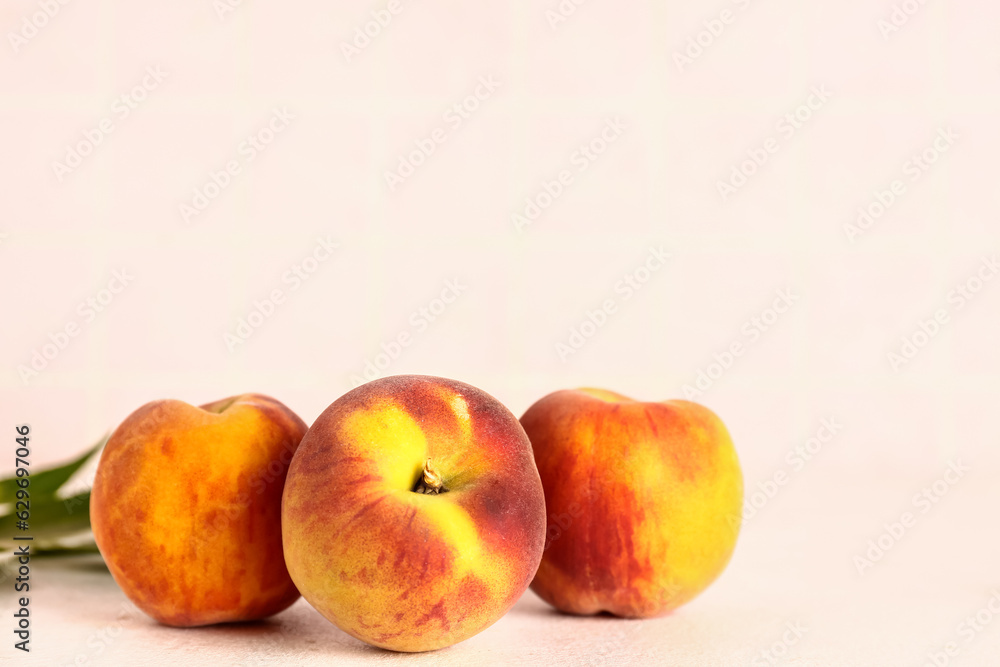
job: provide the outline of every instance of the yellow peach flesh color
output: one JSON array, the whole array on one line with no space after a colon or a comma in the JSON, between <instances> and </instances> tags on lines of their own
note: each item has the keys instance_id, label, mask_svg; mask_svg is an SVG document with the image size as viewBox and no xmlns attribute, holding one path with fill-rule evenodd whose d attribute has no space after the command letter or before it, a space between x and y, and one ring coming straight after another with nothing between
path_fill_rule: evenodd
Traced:
<instances>
[{"instance_id":1,"label":"yellow peach flesh color","mask_svg":"<svg viewBox=\"0 0 1000 667\"><path fill-rule=\"evenodd\" d=\"M718 417L702 406L686 401L643 403L610 391L587 388L553 393L533 405L521 419L533 446L545 493L549 520L547 545L532 589L559 609L583 615L606 611L622 616L645 617L664 614L696 596L722 572L736 545L742 506L742 474L729 434Z\"/></svg>"},{"instance_id":2,"label":"yellow peach flesh color","mask_svg":"<svg viewBox=\"0 0 1000 667\"><path fill-rule=\"evenodd\" d=\"M283 503L284 545L293 579L311 604L345 631L369 643L399 651L426 651L456 643L490 626L512 604L529 583L541 551L544 505L527 440L515 419L490 397L461 383L419 376L396 376L384 384L370 383L338 400L318 419L291 469ZM499 442L484 441L476 426L486 419L471 403L488 404L500 417ZM440 493L424 493L423 489L439 475ZM525 515L509 527L502 512L509 505L510 516ZM400 398L399 385L415 387ZM511 496L503 486L508 475ZM408 396L416 390L420 400Z\"/></svg>"}]
</instances>

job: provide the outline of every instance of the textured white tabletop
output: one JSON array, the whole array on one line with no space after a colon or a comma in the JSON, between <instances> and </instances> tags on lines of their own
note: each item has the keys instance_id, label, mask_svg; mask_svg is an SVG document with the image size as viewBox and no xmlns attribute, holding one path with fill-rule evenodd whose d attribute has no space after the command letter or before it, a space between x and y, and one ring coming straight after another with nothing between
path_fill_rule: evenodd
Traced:
<instances>
[{"instance_id":1,"label":"textured white tabletop","mask_svg":"<svg viewBox=\"0 0 1000 667\"><path fill-rule=\"evenodd\" d=\"M98 561L31 562L31 654L15 651L13 581L0 580L0 664L33 665L593 665L1000 666L1000 452L995 421L1000 403L1000 130L1000 3L911 0L692 0L664 2L403 0L170 0L1 0L0 19L0 478L14 473L13 424L31 424L33 470L68 461L147 401L174 397L196 405L251 391L275 396L309 423L362 377L415 373L454 378L488 391L518 415L550 391L594 386L648 401L689 397L716 411L731 432L757 512L746 523L729 568L703 595L665 618L640 622L558 615L530 592L490 630L432 655L402 655L371 649L338 631L302 601L263 624L181 630L158 626L131 606ZM833 415L844 430L801 469L785 458ZM943 481L953 456L971 468L953 484ZM919 495L937 482L941 496Z\"/></svg>"},{"instance_id":2,"label":"textured white tabletop","mask_svg":"<svg viewBox=\"0 0 1000 667\"><path fill-rule=\"evenodd\" d=\"M371 648L337 630L303 601L265 623L182 630L159 626L131 606L96 559L36 561L32 570L32 650L28 659L12 649L9 631L0 656L17 664L61 665L258 665L281 664L309 665L422 664L471 666L493 664L604 665L821 665L878 667L933 664L927 654L936 654L940 665L1000 665L1000 615L989 608L1000 610L1000 536L985 520L1000 503L1000 489L987 471L973 468L924 514L911 498L936 477L816 468L790 481L748 521L729 569L705 594L669 617L645 621L569 617L555 612L530 592L495 626L457 646L427 654L398 654ZM854 561L894 518L912 509L914 522L880 560L860 574ZM1 617L10 620L13 602L8 582L4 582ZM944 653L948 643L954 643L954 656ZM757 481L749 479L748 492L753 493Z\"/></svg>"}]
</instances>

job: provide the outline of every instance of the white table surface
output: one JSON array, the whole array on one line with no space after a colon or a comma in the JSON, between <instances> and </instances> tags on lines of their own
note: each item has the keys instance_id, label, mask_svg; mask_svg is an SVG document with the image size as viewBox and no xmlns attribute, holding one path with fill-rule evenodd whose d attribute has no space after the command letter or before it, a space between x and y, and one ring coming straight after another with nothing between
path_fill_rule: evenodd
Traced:
<instances>
[{"instance_id":1,"label":"white table surface","mask_svg":"<svg viewBox=\"0 0 1000 667\"><path fill-rule=\"evenodd\" d=\"M0 656L11 664L64 665L270 665L484 665L501 664L588 665L821 665L856 666L925 665L926 654L954 640L960 650L948 665L1000 665L1000 613L971 638L958 632L959 623L988 604L992 591L1000 591L999 486L986 470L971 472L911 528L875 566L860 576L852 561L895 515L912 508L911 496L935 477L873 471L805 471L782 490L746 525L731 565L719 580L699 598L668 617L644 621L570 617L555 612L529 591L502 620L480 635L448 649L426 654L399 654L371 648L337 630L302 600L264 623L181 630L158 625L131 606L96 558L35 561L32 572L32 650L30 657L13 650L9 629ZM760 653L781 640L788 623L799 624L806 632L771 664ZM4 625L10 626L13 596L9 580L0 585Z\"/></svg>"}]
</instances>

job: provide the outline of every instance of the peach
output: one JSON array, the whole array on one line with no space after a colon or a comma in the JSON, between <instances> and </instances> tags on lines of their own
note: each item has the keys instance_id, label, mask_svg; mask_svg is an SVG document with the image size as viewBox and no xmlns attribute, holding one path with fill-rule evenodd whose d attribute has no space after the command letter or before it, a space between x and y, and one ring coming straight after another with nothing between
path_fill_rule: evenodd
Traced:
<instances>
[{"instance_id":1,"label":"peach","mask_svg":"<svg viewBox=\"0 0 1000 667\"><path fill-rule=\"evenodd\" d=\"M558 609L572 614L593 614L604 611L622 617L651 617L664 614L697 596L723 571L734 549L740 523L743 489L742 474L730 436L720 419L707 408L688 401L641 402L601 389L561 390L543 397L528 409L520 420L532 443L545 494L547 513L547 538L539 569L531 586L538 595Z\"/></svg>"},{"instance_id":2,"label":"peach","mask_svg":"<svg viewBox=\"0 0 1000 667\"><path fill-rule=\"evenodd\" d=\"M287 466L306 430L304 422L280 402L262 395L244 394L198 408L177 400L153 401L136 410L112 434L101 457L91 495L90 514L95 540L114 578L129 599L159 622L173 626L192 626L259 619L277 613L292 604L299 595L285 567L281 545L280 502Z\"/></svg>"},{"instance_id":3,"label":"peach","mask_svg":"<svg viewBox=\"0 0 1000 667\"><path fill-rule=\"evenodd\" d=\"M380 648L411 652L438 649L469 638L497 621L525 591L537 568L543 545L545 525L543 492L527 438L514 415L489 394L462 382L426 376L394 376L367 383L342 396L323 412L305 436L291 464L283 496L282 521L285 556L291 576L307 601L344 632Z\"/></svg>"}]
</instances>

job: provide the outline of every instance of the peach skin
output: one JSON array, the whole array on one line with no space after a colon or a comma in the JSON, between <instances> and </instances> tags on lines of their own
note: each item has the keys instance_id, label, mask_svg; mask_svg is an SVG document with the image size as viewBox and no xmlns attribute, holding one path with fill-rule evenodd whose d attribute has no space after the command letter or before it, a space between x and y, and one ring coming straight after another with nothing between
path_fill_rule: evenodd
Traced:
<instances>
[{"instance_id":1,"label":"peach skin","mask_svg":"<svg viewBox=\"0 0 1000 667\"><path fill-rule=\"evenodd\" d=\"M117 584L141 610L167 626L192 626L259 619L277 613L292 604L299 595L286 569L281 546L280 499L288 466L307 426L282 403L262 395L244 394L198 408L177 400L152 401L135 411L114 431L101 457L91 495L90 515L95 540Z\"/></svg>"},{"instance_id":2,"label":"peach skin","mask_svg":"<svg viewBox=\"0 0 1000 667\"><path fill-rule=\"evenodd\" d=\"M697 596L723 571L734 550L740 522L743 490L742 474L730 436L720 419L708 409L689 401L639 402L609 391L597 389L561 390L541 398L520 419L531 441L544 490L548 517L546 542L541 563L531 587L539 596L562 611L579 615L606 612L622 617L641 618L662 615Z\"/></svg>"},{"instance_id":3,"label":"peach skin","mask_svg":"<svg viewBox=\"0 0 1000 667\"><path fill-rule=\"evenodd\" d=\"M438 649L469 638L496 622L526 590L537 568L543 545L545 525L543 492L527 438L515 417L496 399L476 388L453 380L424 376L394 376L367 383L342 396L324 411L306 435L291 464L281 506L284 545L289 571L306 600L346 633L381 648L411 652Z\"/></svg>"}]
</instances>

